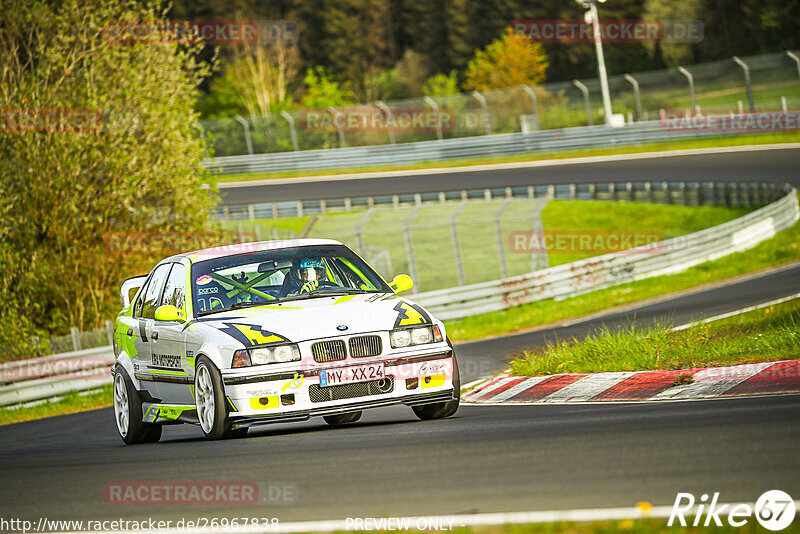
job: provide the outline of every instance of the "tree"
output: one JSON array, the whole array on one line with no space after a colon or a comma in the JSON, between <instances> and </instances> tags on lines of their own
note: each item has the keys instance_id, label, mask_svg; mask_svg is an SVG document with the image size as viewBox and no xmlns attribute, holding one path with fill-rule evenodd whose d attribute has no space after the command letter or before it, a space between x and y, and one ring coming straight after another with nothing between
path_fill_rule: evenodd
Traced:
<instances>
[{"instance_id":1,"label":"tree","mask_svg":"<svg viewBox=\"0 0 800 534\"><path fill-rule=\"evenodd\" d=\"M701 11L701 0L685 0L681 2L676 2L665 0L646 0L644 19L661 21L674 20L690 20L699 18ZM683 65L692 63L694 58L694 48L692 44L684 43L646 43L646 47L652 56L658 46L666 63L671 66Z\"/></svg>"},{"instance_id":2,"label":"tree","mask_svg":"<svg viewBox=\"0 0 800 534\"><path fill-rule=\"evenodd\" d=\"M108 235L205 231L209 212L214 203L213 185L200 165L205 145L192 124L198 118L194 108L197 84L209 73L209 66L195 62L195 44L157 41L125 44L111 31L127 24L150 26L165 22L157 0L6 0L0 14L0 123L0 303L0 343L15 341L33 333L65 332L71 324L85 330L113 317L118 304L118 286L125 277L148 271L156 257L133 250L112 257L106 244Z\"/></svg>"},{"instance_id":3,"label":"tree","mask_svg":"<svg viewBox=\"0 0 800 534\"><path fill-rule=\"evenodd\" d=\"M265 116L273 110L279 107L287 101L289 83L298 74L300 66L298 51L294 43L280 42L259 42L235 46L232 60L228 65L223 79L238 97L239 104L251 115Z\"/></svg>"},{"instance_id":4,"label":"tree","mask_svg":"<svg viewBox=\"0 0 800 534\"><path fill-rule=\"evenodd\" d=\"M482 90L502 88L521 85L535 85L543 81L548 64L547 57L541 44L516 37L509 28L501 38L497 39L491 43L483 50L478 50L466 68L464 87L468 90Z\"/></svg>"},{"instance_id":5,"label":"tree","mask_svg":"<svg viewBox=\"0 0 800 534\"><path fill-rule=\"evenodd\" d=\"M449 75L441 74L434 75L426 81L423 87L423 91L426 96L432 96L446 95L458 93L458 80L457 73L454 69Z\"/></svg>"},{"instance_id":6,"label":"tree","mask_svg":"<svg viewBox=\"0 0 800 534\"><path fill-rule=\"evenodd\" d=\"M352 105L354 101L352 92L343 88L329 77L323 67L318 67L315 69L308 69L304 81L306 89L301 102L302 107L306 109L326 109L331 106L336 108L344 106Z\"/></svg>"}]
</instances>

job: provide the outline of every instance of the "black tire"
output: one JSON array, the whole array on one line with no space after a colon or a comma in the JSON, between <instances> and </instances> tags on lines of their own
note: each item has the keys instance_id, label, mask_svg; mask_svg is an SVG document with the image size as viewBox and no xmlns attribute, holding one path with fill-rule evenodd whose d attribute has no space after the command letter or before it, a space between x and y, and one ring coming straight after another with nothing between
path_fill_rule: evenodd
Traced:
<instances>
[{"instance_id":1,"label":"black tire","mask_svg":"<svg viewBox=\"0 0 800 534\"><path fill-rule=\"evenodd\" d=\"M345 424L357 422L361 417L363 411L356 411L342 414L323 416L323 418L327 424L333 427L341 426Z\"/></svg>"},{"instance_id":2,"label":"black tire","mask_svg":"<svg viewBox=\"0 0 800 534\"><path fill-rule=\"evenodd\" d=\"M453 354L454 376L453 381L455 398L449 401L413 406L412 409L417 417L421 420L439 419L449 417L455 414L459 407L460 401L460 376L455 352L453 349ZM454 348L448 339L451 349Z\"/></svg>"},{"instance_id":3,"label":"black tire","mask_svg":"<svg viewBox=\"0 0 800 534\"><path fill-rule=\"evenodd\" d=\"M113 398L113 407L119 435L127 445L158 442L162 434L162 425L155 423L143 423L142 418L142 400L126 371L121 365L117 364L115 370L112 394Z\"/></svg>"},{"instance_id":4,"label":"black tire","mask_svg":"<svg viewBox=\"0 0 800 534\"><path fill-rule=\"evenodd\" d=\"M240 437L247 433L247 429L232 430L228 407L226 401L222 379L219 371L209 358L202 356L196 361L195 386L195 396L198 418L201 429L207 439L212 440L226 439L234 436Z\"/></svg>"}]
</instances>

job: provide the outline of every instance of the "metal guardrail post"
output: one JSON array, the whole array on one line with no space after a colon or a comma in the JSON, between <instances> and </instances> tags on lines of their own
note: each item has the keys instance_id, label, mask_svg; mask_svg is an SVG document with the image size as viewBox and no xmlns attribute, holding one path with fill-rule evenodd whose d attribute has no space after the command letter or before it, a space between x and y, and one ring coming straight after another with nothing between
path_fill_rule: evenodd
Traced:
<instances>
[{"instance_id":1,"label":"metal guardrail post","mask_svg":"<svg viewBox=\"0 0 800 534\"><path fill-rule=\"evenodd\" d=\"M372 207L366 211L359 222L357 224L355 230L356 244L358 251L361 255L365 255L365 248L362 235L363 229L375 212L375 208Z\"/></svg>"},{"instance_id":2,"label":"metal guardrail post","mask_svg":"<svg viewBox=\"0 0 800 534\"><path fill-rule=\"evenodd\" d=\"M743 69L745 81L746 89L747 96L750 113L755 113L754 100L752 90L749 66L737 56L734 56L732 59Z\"/></svg>"},{"instance_id":3,"label":"metal guardrail post","mask_svg":"<svg viewBox=\"0 0 800 534\"><path fill-rule=\"evenodd\" d=\"M593 126L593 121L590 101L588 87L584 84L578 80L573 80L573 84L583 93L584 102L586 115L587 115L587 122L589 126Z\"/></svg>"},{"instance_id":4,"label":"metal guardrail post","mask_svg":"<svg viewBox=\"0 0 800 534\"><path fill-rule=\"evenodd\" d=\"M331 106L326 109L334 115L334 122L338 122L337 126L340 148L344 148L347 146L344 131L344 125L336 119L340 116L344 115L335 108Z\"/></svg>"},{"instance_id":5,"label":"metal guardrail post","mask_svg":"<svg viewBox=\"0 0 800 534\"><path fill-rule=\"evenodd\" d=\"M391 109L382 101L377 101L376 105L380 110L386 114L387 122L387 128L389 136L390 144L396 144L396 137L394 129L393 121L389 118L393 116Z\"/></svg>"},{"instance_id":6,"label":"metal guardrail post","mask_svg":"<svg viewBox=\"0 0 800 534\"><path fill-rule=\"evenodd\" d=\"M691 101L692 113L694 113L697 108L697 104L693 76L690 71L682 66L678 66L678 71L682 74L687 78L689 85Z\"/></svg>"},{"instance_id":7,"label":"metal guardrail post","mask_svg":"<svg viewBox=\"0 0 800 534\"><path fill-rule=\"evenodd\" d=\"M462 202L453 215L450 220L451 238L459 285L465 285L466 283L463 262L457 228L457 220L467 205L467 202Z\"/></svg>"},{"instance_id":8,"label":"metal guardrail post","mask_svg":"<svg viewBox=\"0 0 800 534\"><path fill-rule=\"evenodd\" d=\"M299 151L299 146L297 134L296 130L295 125L294 117L285 110L279 114L289 123L290 129L290 134L294 151L296 152Z\"/></svg>"},{"instance_id":9,"label":"metal guardrail post","mask_svg":"<svg viewBox=\"0 0 800 534\"><path fill-rule=\"evenodd\" d=\"M429 96L425 96L423 100L433 109L436 116L436 134L438 140L442 140L442 136L441 121L439 111L439 107L437 103Z\"/></svg>"},{"instance_id":10,"label":"metal guardrail post","mask_svg":"<svg viewBox=\"0 0 800 534\"><path fill-rule=\"evenodd\" d=\"M234 119L241 124L244 130L245 135L245 139L248 152L251 156L254 153L253 148L252 140L250 132L250 128L249 125L245 119L239 115L235 115Z\"/></svg>"},{"instance_id":11,"label":"metal guardrail post","mask_svg":"<svg viewBox=\"0 0 800 534\"><path fill-rule=\"evenodd\" d=\"M78 328L73 325L70 329L72 339L73 349L77 351L81 350L80 336L80 332Z\"/></svg>"},{"instance_id":12,"label":"metal guardrail post","mask_svg":"<svg viewBox=\"0 0 800 534\"><path fill-rule=\"evenodd\" d=\"M533 88L527 85L521 85L522 89L528 94L531 100L532 107L535 118L535 130L541 130L541 122L539 112L538 103L535 91Z\"/></svg>"},{"instance_id":13,"label":"metal guardrail post","mask_svg":"<svg viewBox=\"0 0 800 534\"><path fill-rule=\"evenodd\" d=\"M485 135L491 135L491 129L490 118L489 114L486 100L484 96L478 91L472 91L471 95L480 103L482 110L482 121L484 124Z\"/></svg>"},{"instance_id":14,"label":"metal guardrail post","mask_svg":"<svg viewBox=\"0 0 800 534\"><path fill-rule=\"evenodd\" d=\"M114 323L110 320L106 320L105 323L109 345L113 346L114 344Z\"/></svg>"},{"instance_id":15,"label":"metal guardrail post","mask_svg":"<svg viewBox=\"0 0 800 534\"><path fill-rule=\"evenodd\" d=\"M502 234L501 218L503 214L510 205L512 199L507 199L501 206L495 214L494 221L495 230L498 253L498 257L500 266L501 278L508 278L508 273L507 264L504 249L504 242Z\"/></svg>"},{"instance_id":16,"label":"metal guardrail post","mask_svg":"<svg viewBox=\"0 0 800 534\"><path fill-rule=\"evenodd\" d=\"M641 101L639 83L633 76L629 74L624 74L624 78L630 83L632 84L634 92L637 114L637 121L642 121L643 114Z\"/></svg>"},{"instance_id":17,"label":"metal guardrail post","mask_svg":"<svg viewBox=\"0 0 800 534\"><path fill-rule=\"evenodd\" d=\"M798 74L798 78L800 78L800 57L799 57L793 52L789 50L786 50L786 54L793 60L794 60L797 66Z\"/></svg>"}]
</instances>

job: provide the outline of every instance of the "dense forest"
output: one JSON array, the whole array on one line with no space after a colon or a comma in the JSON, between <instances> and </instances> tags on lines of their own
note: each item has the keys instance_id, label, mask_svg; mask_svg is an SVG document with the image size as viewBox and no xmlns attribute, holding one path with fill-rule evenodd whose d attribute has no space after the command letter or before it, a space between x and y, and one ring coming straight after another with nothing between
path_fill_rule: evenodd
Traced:
<instances>
[{"instance_id":1,"label":"dense forest","mask_svg":"<svg viewBox=\"0 0 800 534\"><path fill-rule=\"evenodd\" d=\"M260 104L271 111L300 106L307 90L309 69L314 69L332 89L346 91L355 102L419 96L432 77L441 90L463 89L465 70L477 52L500 37L514 19L583 19L583 8L573 0L447 0L430 2L426 0L236 0L222 4L211 0L177 0L168 16L180 20L284 20L294 24L297 40L286 50L281 50L277 72L278 86L268 103ZM685 64L798 48L800 35L795 28L800 16L800 0L610 0L599 5L601 20L699 20L705 29L702 41L692 44L609 43L605 45L607 67L611 74L661 68L679 63ZM245 53L228 45L219 47L219 70L204 85L200 112L206 117L233 115L240 107L232 81L247 75ZM592 44L545 43L547 63L546 82L596 76L596 64ZM209 45L203 53L209 59L215 52Z\"/></svg>"}]
</instances>

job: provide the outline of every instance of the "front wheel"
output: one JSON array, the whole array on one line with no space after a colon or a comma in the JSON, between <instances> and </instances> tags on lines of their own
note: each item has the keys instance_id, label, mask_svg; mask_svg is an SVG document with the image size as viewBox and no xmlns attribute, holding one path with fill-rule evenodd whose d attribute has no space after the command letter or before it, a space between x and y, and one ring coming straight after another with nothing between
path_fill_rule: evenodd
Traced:
<instances>
[{"instance_id":1,"label":"front wheel","mask_svg":"<svg viewBox=\"0 0 800 534\"><path fill-rule=\"evenodd\" d=\"M122 366L118 364L115 369L113 391L113 405L117 429L123 441L128 445L143 443L153 443L159 441L162 433L162 424L144 423L142 419L142 401L135 387Z\"/></svg>"},{"instance_id":2,"label":"front wheel","mask_svg":"<svg viewBox=\"0 0 800 534\"><path fill-rule=\"evenodd\" d=\"M417 417L422 420L439 419L449 417L455 414L459 407L460 401L460 376L455 351L453 351L453 373L454 399L449 401L413 406L412 409Z\"/></svg>"},{"instance_id":3,"label":"front wheel","mask_svg":"<svg viewBox=\"0 0 800 534\"><path fill-rule=\"evenodd\" d=\"M335 415L323 416L323 418L328 425L335 427L350 423L354 423L360 419L362 414L362 410L353 412Z\"/></svg>"},{"instance_id":4,"label":"front wheel","mask_svg":"<svg viewBox=\"0 0 800 534\"><path fill-rule=\"evenodd\" d=\"M207 357L201 356L196 365L195 382L195 397L198 417L202 431L207 439L213 440L224 439L230 437L239 437L247 433L247 429L232 431L227 407L225 402L224 391L221 375L217 369Z\"/></svg>"}]
</instances>

